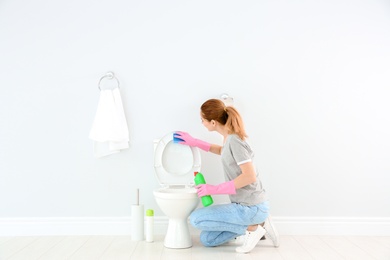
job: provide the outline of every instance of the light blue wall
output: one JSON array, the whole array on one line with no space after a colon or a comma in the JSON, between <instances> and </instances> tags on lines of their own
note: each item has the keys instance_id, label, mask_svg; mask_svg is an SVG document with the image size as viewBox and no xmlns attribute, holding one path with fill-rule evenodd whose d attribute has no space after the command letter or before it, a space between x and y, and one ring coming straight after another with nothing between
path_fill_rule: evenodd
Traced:
<instances>
[{"instance_id":1,"label":"light blue wall","mask_svg":"<svg viewBox=\"0 0 390 260\"><path fill-rule=\"evenodd\" d=\"M0 96L0 217L39 217L130 216L130 204L135 203L135 188L141 188L141 201L147 208L158 209L151 191L158 187L153 168L153 140L173 130L183 130L209 142L221 142L220 136L204 129L199 120L199 107L206 99L219 97L222 92L230 93L243 116L264 182L271 198L273 216L327 216L390 217L390 165L390 104L390 3L382 0L362 1L146 1L103 0L38 1L4 0L0 2L0 81L2 92ZM130 131L131 148L123 152L103 159L94 159L92 152L92 142L88 138L99 96L97 81L109 70L114 71L122 83L121 92ZM218 156L202 153L203 171L210 184L224 181Z\"/></svg>"}]
</instances>

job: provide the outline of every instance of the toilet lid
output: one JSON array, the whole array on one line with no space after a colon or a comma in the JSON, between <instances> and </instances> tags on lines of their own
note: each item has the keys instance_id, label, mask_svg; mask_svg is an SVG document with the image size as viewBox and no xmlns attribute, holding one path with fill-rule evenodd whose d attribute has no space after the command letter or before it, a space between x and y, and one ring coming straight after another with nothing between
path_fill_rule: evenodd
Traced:
<instances>
[{"instance_id":1,"label":"toilet lid","mask_svg":"<svg viewBox=\"0 0 390 260\"><path fill-rule=\"evenodd\" d=\"M157 178L162 185L189 185L194 183L194 176L193 172L200 171L201 160L200 153L198 148L176 143L173 142L173 136L174 132L171 132L160 139L155 149L154 158L154 165Z\"/></svg>"}]
</instances>

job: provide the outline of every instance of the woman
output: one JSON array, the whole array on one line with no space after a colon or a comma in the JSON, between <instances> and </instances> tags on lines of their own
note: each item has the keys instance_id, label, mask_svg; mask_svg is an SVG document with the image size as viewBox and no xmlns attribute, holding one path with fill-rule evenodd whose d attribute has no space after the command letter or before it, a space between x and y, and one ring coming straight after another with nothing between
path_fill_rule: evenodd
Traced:
<instances>
[{"instance_id":1,"label":"woman","mask_svg":"<svg viewBox=\"0 0 390 260\"><path fill-rule=\"evenodd\" d=\"M200 239L204 246L217 246L233 240L239 241L238 237L243 238L242 245L235 249L240 253L249 253L266 233L271 238L275 246L279 246L278 235L269 220L269 203L253 162L254 153L249 145L245 140L247 136L244 127L241 116L234 107L227 106L219 99L210 99L201 105L201 119L204 126L210 131L216 131L224 137L223 146L212 144L196 139L184 132L177 132L176 136L183 140L182 144L197 147L205 151L221 155L224 173L226 182L218 185L203 184L196 186L199 197L218 194L228 194L232 203L212 206L195 210L190 217L191 224L202 231Z\"/></svg>"}]
</instances>

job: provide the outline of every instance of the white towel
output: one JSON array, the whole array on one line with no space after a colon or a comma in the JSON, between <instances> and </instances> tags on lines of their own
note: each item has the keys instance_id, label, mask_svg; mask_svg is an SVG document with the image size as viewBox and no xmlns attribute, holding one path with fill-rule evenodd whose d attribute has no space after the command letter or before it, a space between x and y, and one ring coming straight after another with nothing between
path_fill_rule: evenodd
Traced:
<instances>
[{"instance_id":1,"label":"white towel","mask_svg":"<svg viewBox=\"0 0 390 260\"><path fill-rule=\"evenodd\" d=\"M127 123L124 112L121 98L119 88L116 88L112 90L101 90L97 111L95 117L89 136L90 139L94 140L94 155L99 158L105 156L115 153L120 152L120 150L125 149L129 147L129 135Z\"/></svg>"}]
</instances>

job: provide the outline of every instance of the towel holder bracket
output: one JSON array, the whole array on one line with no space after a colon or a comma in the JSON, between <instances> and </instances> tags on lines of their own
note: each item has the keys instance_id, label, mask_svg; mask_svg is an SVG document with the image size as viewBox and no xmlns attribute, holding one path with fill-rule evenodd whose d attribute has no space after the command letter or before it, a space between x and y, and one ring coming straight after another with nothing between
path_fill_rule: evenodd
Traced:
<instances>
[{"instance_id":1,"label":"towel holder bracket","mask_svg":"<svg viewBox=\"0 0 390 260\"><path fill-rule=\"evenodd\" d=\"M110 71L108 71L104 76L100 78L98 85L99 90L102 90L101 85L102 80L104 79L113 80L113 79L116 80L117 84L117 87L120 88L120 84L118 79L115 76L114 72Z\"/></svg>"}]
</instances>

